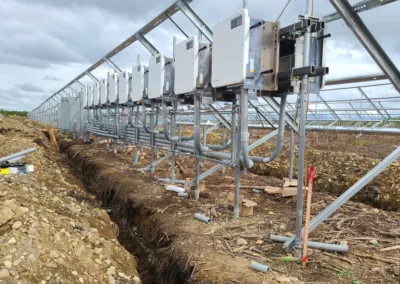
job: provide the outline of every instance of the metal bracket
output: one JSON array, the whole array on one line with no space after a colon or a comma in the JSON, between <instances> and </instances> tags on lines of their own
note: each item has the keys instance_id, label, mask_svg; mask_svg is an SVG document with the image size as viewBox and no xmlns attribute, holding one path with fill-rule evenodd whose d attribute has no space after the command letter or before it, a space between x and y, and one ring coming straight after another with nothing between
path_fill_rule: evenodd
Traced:
<instances>
[{"instance_id":1,"label":"metal bracket","mask_svg":"<svg viewBox=\"0 0 400 284\"><path fill-rule=\"evenodd\" d=\"M212 43L213 41L213 34L211 30L206 24L191 8L184 0L179 0L176 4L182 12L194 25L199 30L200 30L203 35Z\"/></svg>"},{"instance_id":2,"label":"metal bracket","mask_svg":"<svg viewBox=\"0 0 400 284\"><path fill-rule=\"evenodd\" d=\"M143 46L153 55L159 54L159 51L145 38L142 34L138 33L137 35L136 33L136 37Z\"/></svg>"}]
</instances>

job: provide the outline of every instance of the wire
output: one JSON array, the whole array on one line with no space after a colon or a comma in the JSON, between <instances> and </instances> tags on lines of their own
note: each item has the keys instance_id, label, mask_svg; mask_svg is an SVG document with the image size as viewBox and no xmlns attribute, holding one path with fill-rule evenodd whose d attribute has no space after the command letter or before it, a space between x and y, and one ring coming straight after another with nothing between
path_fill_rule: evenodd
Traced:
<instances>
[{"instance_id":1,"label":"wire","mask_svg":"<svg viewBox=\"0 0 400 284\"><path fill-rule=\"evenodd\" d=\"M291 0L287 0L289 1L287 3L278 17L276 21L277 22L280 18L286 9Z\"/></svg>"}]
</instances>

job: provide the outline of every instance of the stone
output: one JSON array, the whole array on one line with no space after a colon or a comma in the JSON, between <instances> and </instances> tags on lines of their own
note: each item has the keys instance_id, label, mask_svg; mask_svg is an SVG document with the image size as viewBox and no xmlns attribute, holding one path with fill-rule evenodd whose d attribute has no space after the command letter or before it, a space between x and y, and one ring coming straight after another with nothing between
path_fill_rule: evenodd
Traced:
<instances>
[{"instance_id":1,"label":"stone","mask_svg":"<svg viewBox=\"0 0 400 284\"><path fill-rule=\"evenodd\" d=\"M78 274L77 271L72 271L72 275L76 276Z\"/></svg>"},{"instance_id":2,"label":"stone","mask_svg":"<svg viewBox=\"0 0 400 284\"><path fill-rule=\"evenodd\" d=\"M288 277L282 276L281 276L276 279L279 283L291 283L291 281Z\"/></svg>"},{"instance_id":3,"label":"stone","mask_svg":"<svg viewBox=\"0 0 400 284\"><path fill-rule=\"evenodd\" d=\"M378 208L374 208L373 211L373 212L377 214L378 212L379 214L379 209Z\"/></svg>"},{"instance_id":4,"label":"stone","mask_svg":"<svg viewBox=\"0 0 400 284\"><path fill-rule=\"evenodd\" d=\"M21 259L18 259L14 261L13 264L14 267L18 266L22 261Z\"/></svg>"},{"instance_id":5,"label":"stone","mask_svg":"<svg viewBox=\"0 0 400 284\"><path fill-rule=\"evenodd\" d=\"M299 279L295 277L289 277L289 280L294 283L298 283L299 281Z\"/></svg>"},{"instance_id":6,"label":"stone","mask_svg":"<svg viewBox=\"0 0 400 284\"><path fill-rule=\"evenodd\" d=\"M133 283L138 284L142 283L141 282L140 278L138 276L134 276L132 279Z\"/></svg>"},{"instance_id":7,"label":"stone","mask_svg":"<svg viewBox=\"0 0 400 284\"><path fill-rule=\"evenodd\" d=\"M347 241L340 241L340 243L338 244L343 245L348 245Z\"/></svg>"},{"instance_id":8,"label":"stone","mask_svg":"<svg viewBox=\"0 0 400 284\"><path fill-rule=\"evenodd\" d=\"M114 266L110 266L107 270L106 274L110 276L110 275L114 275L115 273L115 267Z\"/></svg>"},{"instance_id":9,"label":"stone","mask_svg":"<svg viewBox=\"0 0 400 284\"><path fill-rule=\"evenodd\" d=\"M51 251L49 255L49 257L55 259L55 258L59 258L59 255L57 251Z\"/></svg>"},{"instance_id":10,"label":"stone","mask_svg":"<svg viewBox=\"0 0 400 284\"><path fill-rule=\"evenodd\" d=\"M116 282L114 278L110 275L108 277L108 284L116 284Z\"/></svg>"},{"instance_id":11,"label":"stone","mask_svg":"<svg viewBox=\"0 0 400 284\"><path fill-rule=\"evenodd\" d=\"M281 224L279 227L279 229L284 230L282 231L286 230L286 225L285 224Z\"/></svg>"},{"instance_id":12,"label":"stone","mask_svg":"<svg viewBox=\"0 0 400 284\"><path fill-rule=\"evenodd\" d=\"M0 226L2 226L10 221L14 216L14 214L12 210L8 207L4 207L0 209Z\"/></svg>"},{"instance_id":13,"label":"stone","mask_svg":"<svg viewBox=\"0 0 400 284\"><path fill-rule=\"evenodd\" d=\"M0 279L4 279L10 277L10 273L9 273L8 269L1 269L0 272Z\"/></svg>"},{"instance_id":14,"label":"stone","mask_svg":"<svg viewBox=\"0 0 400 284\"><path fill-rule=\"evenodd\" d=\"M15 238L13 236L8 242L9 245L16 244L17 242Z\"/></svg>"},{"instance_id":15,"label":"stone","mask_svg":"<svg viewBox=\"0 0 400 284\"><path fill-rule=\"evenodd\" d=\"M247 245L248 243L245 239L241 238L239 238L236 240L236 244L239 245Z\"/></svg>"},{"instance_id":16,"label":"stone","mask_svg":"<svg viewBox=\"0 0 400 284\"><path fill-rule=\"evenodd\" d=\"M12 262L10 261L6 261L2 264L4 264L4 267L8 269L12 267Z\"/></svg>"},{"instance_id":17,"label":"stone","mask_svg":"<svg viewBox=\"0 0 400 284\"><path fill-rule=\"evenodd\" d=\"M79 277L79 281L80 283L84 283L84 281L82 277Z\"/></svg>"},{"instance_id":18,"label":"stone","mask_svg":"<svg viewBox=\"0 0 400 284\"><path fill-rule=\"evenodd\" d=\"M376 239L373 239L369 240L369 242L370 244L375 246L378 245L378 241Z\"/></svg>"},{"instance_id":19,"label":"stone","mask_svg":"<svg viewBox=\"0 0 400 284\"><path fill-rule=\"evenodd\" d=\"M293 237L293 233L289 232L286 232L284 235L288 237Z\"/></svg>"},{"instance_id":20,"label":"stone","mask_svg":"<svg viewBox=\"0 0 400 284\"><path fill-rule=\"evenodd\" d=\"M16 230L20 228L22 226L22 222L21 221L17 221L12 225L12 229Z\"/></svg>"},{"instance_id":21,"label":"stone","mask_svg":"<svg viewBox=\"0 0 400 284\"><path fill-rule=\"evenodd\" d=\"M18 210L19 212L24 213L28 213L29 212L29 208L20 206Z\"/></svg>"},{"instance_id":22,"label":"stone","mask_svg":"<svg viewBox=\"0 0 400 284\"><path fill-rule=\"evenodd\" d=\"M53 262L49 262L44 265L49 268L55 268L53 269L57 268L57 264Z\"/></svg>"},{"instance_id":23,"label":"stone","mask_svg":"<svg viewBox=\"0 0 400 284\"><path fill-rule=\"evenodd\" d=\"M130 279L130 277L129 277L123 273L121 272L119 272L118 275L119 277L129 281Z\"/></svg>"},{"instance_id":24,"label":"stone","mask_svg":"<svg viewBox=\"0 0 400 284\"><path fill-rule=\"evenodd\" d=\"M400 274L400 266L395 266L392 268L392 272L397 276L399 276Z\"/></svg>"}]
</instances>

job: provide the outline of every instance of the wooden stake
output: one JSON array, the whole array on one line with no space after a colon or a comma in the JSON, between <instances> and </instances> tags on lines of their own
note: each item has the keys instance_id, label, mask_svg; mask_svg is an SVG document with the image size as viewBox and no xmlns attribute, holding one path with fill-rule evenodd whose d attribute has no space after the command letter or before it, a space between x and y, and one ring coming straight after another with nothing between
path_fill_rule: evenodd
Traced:
<instances>
[{"instance_id":1,"label":"wooden stake","mask_svg":"<svg viewBox=\"0 0 400 284\"><path fill-rule=\"evenodd\" d=\"M312 184L314 176L314 168L315 167L311 166L309 174L307 196L306 216L305 223L305 228L303 242L303 253L302 264L304 268L306 266L307 258L308 241L309 227L311 209L312 195Z\"/></svg>"}]
</instances>

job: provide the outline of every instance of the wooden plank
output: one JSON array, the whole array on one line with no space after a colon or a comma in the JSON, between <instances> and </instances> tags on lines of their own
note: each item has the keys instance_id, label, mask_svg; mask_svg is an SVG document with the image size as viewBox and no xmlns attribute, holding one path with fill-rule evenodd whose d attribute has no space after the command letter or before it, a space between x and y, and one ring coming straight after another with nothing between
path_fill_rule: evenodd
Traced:
<instances>
[{"instance_id":1,"label":"wooden plank","mask_svg":"<svg viewBox=\"0 0 400 284\"><path fill-rule=\"evenodd\" d=\"M291 183L289 180L289 178L284 178L284 183L283 187L297 187L298 183L297 179L292 179Z\"/></svg>"},{"instance_id":2,"label":"wooden plank","mask_svg":"<svg viewBox=\"0 0 400 284\"><path fill-rule=\"evenodd\" d=\"M297 187L284 187L282 191L282 195L283 197L292 196L296 196L297 194Z\"/></svg>"}]
</instances>

